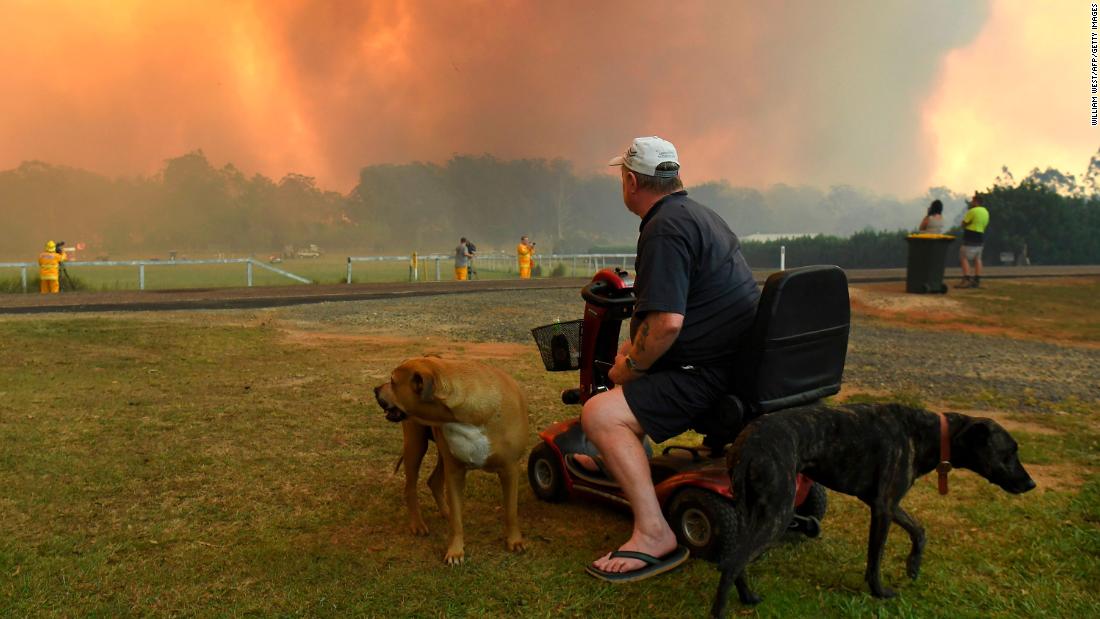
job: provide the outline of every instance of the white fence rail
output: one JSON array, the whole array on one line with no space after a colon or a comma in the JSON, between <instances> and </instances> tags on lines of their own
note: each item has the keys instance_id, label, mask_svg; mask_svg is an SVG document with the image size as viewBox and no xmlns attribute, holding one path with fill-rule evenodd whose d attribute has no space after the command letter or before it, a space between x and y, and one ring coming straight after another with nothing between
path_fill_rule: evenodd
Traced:
<instances>
[{"instance_id":1,"label":"white fence rail","mask_svg":"<svg viewBox=\"0 0 1100 619\"><path fill-rule=\"evenodd\" d=\"M353 263L403 262L409 264L409 281L442 281L444 264L453 264L454 256L450 254L412 254L395 256L347 256L345 281L349 284L353 282ZM569 275L574 275L582 268L586 276L602 268L617 266L625 269L632 267L635 254L623 254L535 254L532 259L534 263L543 267L544 274L551 272L559 265L567 266ZM502 253L479 253L474 260L474 265L488 271L509 272L518 272L517 258L514 254Z\"/></svg>"},{"instance_id":2,"label":"white fence rail","mask_svg":"<svg viewBox=\"0 0 1100 619\"><path fill-rule=\"evenodd\" d=\"M544 275L554 272L559 266L561 274L588 276L602 268L615 267L632 270L636 254L632 253L600 254L586 253L537 255L533 256L534 263L542 266ZM444 264L453 264L454 257L450 254L431 254L421 255L412 254L396 256L348 256L345 279L348 284L353 283L353 264L359 262L404 262L409 264L408 281L441 281ZM474 264L485 270L510 273L519 271L515 254L504 253L479 254L474 258ZM780 270L785 270L785 246L780 247ZM416 255L415 264L412 258Z\"/></svg>"},{"instance_id":3,"label":"white fence rail","mask_svg":"<svg viewBox=\"0 0 1100 619\"><path fill-rule=\"evenodd\" d=\"M73 261L64 263L69 268L136 266L139 289L145 290L145 266L246 264L246 286L253 286L253 269L258 267L299 282L308 284L313 282L306 278L251 258L228 258L224 259L189 259L161 261L153 260L111 261ZM588 253L571 254L534 254L533 259L535 264L541 266L544 276L555 272L570 276L588 276L602 268L615 267L632 270L636 254L630 253L602 254ZM391 256L347 256L345 280L349 285L353 280L353 264L358 263L408 263L408 281L442 281L444 264L451 265L454 259L452 254L412 254ZM517 258L514 254L499 252L495 253L479 253L474 260L475 265L487 271L510 273L518 272ZM0 268L18 268L21 272L22 291L27 292L28 282L28 270L38 266L34 262L0 262ZM781 247L780 260L780 270L785 268L785 247Z\"/></svg>"},{"instance_id":4,"label":"white fence rail","mask_svg":"<svg viewBox=\"0 0 1100 619\"><path fill-rule=\"evenodd\" d=\"M81 269L87 267L107 267L134 266L138 267L138 282L140 291L145 289L145 266L151 266L163 267L167 266L190 265L246 264L246 283L250 288L253 284L253 270L255 266L299 282L308 284L313 282L306 278L250 258L228 258L226 259L189 259L162 261L152 260L112 261L68 261L62 264L67 269ZM21 273L21 280L23 292L27 292L28 284L28 270L37 267L37 263L25 262L0 262L0 268L19 268Z\"/></svg>"}]
</instances>

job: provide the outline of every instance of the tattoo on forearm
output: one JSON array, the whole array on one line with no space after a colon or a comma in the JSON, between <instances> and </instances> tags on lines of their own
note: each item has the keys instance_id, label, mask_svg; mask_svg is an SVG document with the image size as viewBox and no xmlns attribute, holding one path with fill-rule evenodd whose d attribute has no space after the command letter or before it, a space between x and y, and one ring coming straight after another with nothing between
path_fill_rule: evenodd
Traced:
<instances>
[{"instance_id":1,"label":"tattoo on forearm","mask_svg":"<svg viewBox=\"0 0 1100 619\"><path fill-rule=\"evenodd\" d=\"M636 337L635 346L638 348L639 352L645 352L646 349L645 344L646 339L649 333L650 326L647 322L643 322L639 329L638 336Z\"/></svg>"}]
</instances>

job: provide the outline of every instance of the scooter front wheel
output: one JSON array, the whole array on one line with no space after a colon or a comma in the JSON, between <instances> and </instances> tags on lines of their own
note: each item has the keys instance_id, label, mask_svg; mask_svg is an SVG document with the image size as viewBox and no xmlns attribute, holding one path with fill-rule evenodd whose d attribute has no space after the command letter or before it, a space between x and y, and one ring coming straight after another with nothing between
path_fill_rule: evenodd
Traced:
<instances>
[{"instance_id":1,"label":"scooter front wheel","mask_svg":"<svg viewBox=\"0 0 1100 619\"><path fill-rule=\"evenodd\" d=\"M540 443L532 451L529 457L527 470L529 482L534 493L539 499L549 502L563 502L568 496L568 491L561 462L553 448L545 443Z\"/></svg>"}]
</instances>

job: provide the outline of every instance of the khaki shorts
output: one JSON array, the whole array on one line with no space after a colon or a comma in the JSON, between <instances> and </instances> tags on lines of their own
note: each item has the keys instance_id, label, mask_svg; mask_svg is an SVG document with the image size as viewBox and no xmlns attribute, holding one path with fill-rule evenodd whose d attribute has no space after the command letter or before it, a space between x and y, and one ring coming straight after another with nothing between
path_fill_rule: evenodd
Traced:
<instances>
[{"instance_id":1,"label":"khaki shorts","mask_svg":"<svg viewBox=\"0 0 1100 619\"><path fill-rule=\"evenodd\" d=\"M983 247L982 245L962 245L960 249L960 255L962 259L972 262L981 258Z\"/></svg>"}]
</instances>

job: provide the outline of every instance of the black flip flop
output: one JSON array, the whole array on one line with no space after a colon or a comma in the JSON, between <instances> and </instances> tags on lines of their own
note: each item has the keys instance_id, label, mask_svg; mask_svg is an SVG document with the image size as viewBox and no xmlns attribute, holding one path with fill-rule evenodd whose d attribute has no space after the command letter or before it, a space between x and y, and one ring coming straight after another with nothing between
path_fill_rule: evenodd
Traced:
<instances>
[{"instance_id":1,"label":"black flip flop","mask_svg":"<svg viewBox=\"0 0 1100 619\"><path fill-rule=\"evenodd\" d=\"M586 572L596 578L612 583L634 582L646 579L673 570L687 561L690 554L687 548L681 545L674 550L660 558L642 552L617 550L610 554L610 558L630 558L642 561L646 565L633 571L621 572L607 572L599 569L590 564L586 568Z\"/></svg>"}]
</instances>

